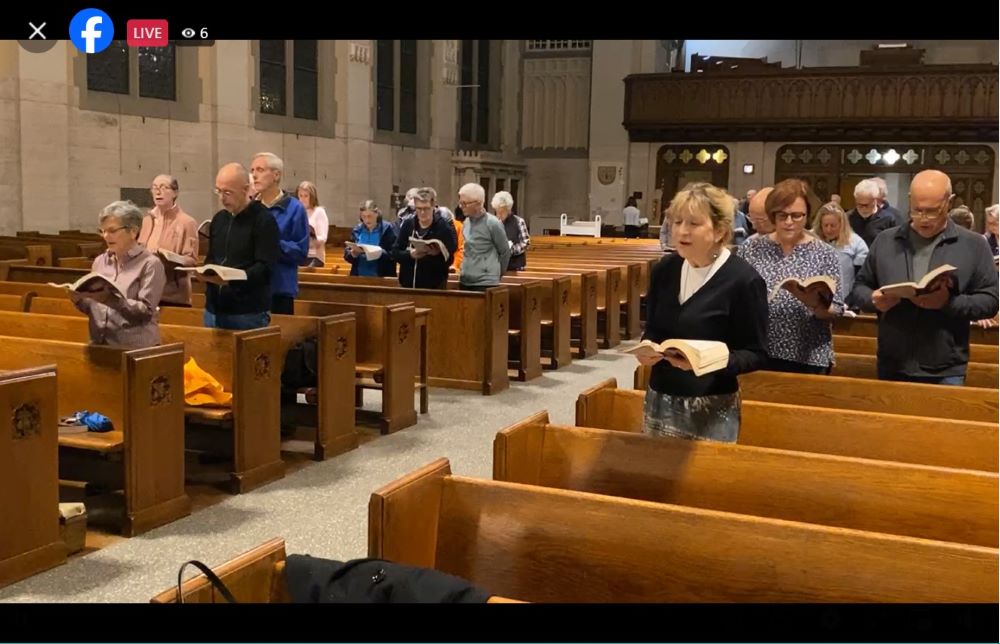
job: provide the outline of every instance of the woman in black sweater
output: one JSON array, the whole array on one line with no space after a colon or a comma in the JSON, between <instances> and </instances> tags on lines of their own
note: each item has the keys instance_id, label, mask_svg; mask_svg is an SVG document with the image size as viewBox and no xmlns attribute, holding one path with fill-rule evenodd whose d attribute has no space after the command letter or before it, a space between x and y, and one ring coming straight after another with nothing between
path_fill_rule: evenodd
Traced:
<instances>
[{"instance_id":1,"label":"woman in black sweater","mask_svg":"<svg viewBox=\"0 0 1000 644\"><path fill-rule=\"evenodd\" d=\"M739 433L740 401L737 375L762 368L766 363L768 305L764 281L749 264L729 251L726 245L732 236L733 202L726 192L707 183L694 183L688 185L674 197L669 209L673 243L678 253L666 255L653 269L647 297L647 321L643 338L658 343L670 338L723 341L730 351L728 367L697 377L683 356L668 355L638 359L645 365L653 367L645 401L644 433L729 442L736 442Z\"/></svg>"}]
</instances>

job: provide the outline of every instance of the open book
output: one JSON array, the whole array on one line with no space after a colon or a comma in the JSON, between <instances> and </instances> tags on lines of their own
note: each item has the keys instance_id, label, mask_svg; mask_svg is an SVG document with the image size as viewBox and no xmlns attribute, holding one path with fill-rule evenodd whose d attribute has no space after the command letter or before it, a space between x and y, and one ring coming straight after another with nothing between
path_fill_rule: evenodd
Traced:
<instances>
[{"instance_id":1,"label":"open book","mask_svg":"<svg viewBox=\"0 0 1000 644\"><path fill-rule=\"evenodd\" d=\"M383 255L383 250L380 246L365 244L358 244L347 240L344 245L349 249L360 248L366 259L372 261L379 259Z\"/></svg>"},{"instance_id":2,"label":"open book","mask_svg":"<svg viewBox=\"0 0 1000 644\"><path fill-rule=\"evenodd\" d=\"M122 291L120 287L108 278L95 272L91 272L70 283L65 283L59 284L50 282L48 285L73 291L84 295L91 294L97 294L109 291L115 293L121 297L126 297L126 294Z\"/></svg>"},{"instance_id":3,"label":"open book","mask_svg":"<svg viewBox=\"0 0 1000 644\"><path fill-rule=\"evenodd\" d=\"M240 269L213 264L208 264L203 266L193 267L177 267L176 270L180 271L189 272L196 276L204 275L218 277L225 281L241 281L247 279L246 272Z\"/></svg>"},{"instance_id":4,"label":"open book","mask_svg":"<svg viewBox=\"0 0 1000 644\"><path fill-rule=\"evenodd\" d=\"M183 266L187 264L190 258L171 251L166 249L161 248L156 251L162 258L171 263Z\"/></svg>"},{"instance_id":5,"label":"open book","mask_svg":"<svg viewBox=\"0 0 1000 644\"><path fill-rule=\"evenodd\" d=\"M789 291L792 295L801 300L809 292L819 292L821 297L827 304L832 303L833 297L837 287L836 281L831 277L823 275L819 275L804 279L800 279L792 277L784 280L773 289L769 296L768 301L772 301L782 289Z\"/></svg>"},{"instance_id":6,"label":"open book","mask_svg":"<svg viewBox=\"0 0 1000 644\"><path fill-rule=\"evenodd\" d=\"M666 355L671 353L681 355L691 363L693 372L698 376L725 368L728 364L729 354L728 346L724 342L703 340L668 339L658 344L645 340L633 347L622 352L647 356Z\"/></svg>"},{"instance_id":7,"label":"open book","mask_svg":"<svg viewBox=\"0 0 1000 644\"><path fill-rule=\"evenodd\" d=\"M922 279L917 282L906 282L882 286L880 289L884 295L889 295L901 298L911 298L915 296L922 295L932 291L936 288L940 279L948 279L951 272L958 270L950 264L945 264L927 273Z\"/></svg>"},{"instance_id":8,"label":"open book","mask_svg":"<svg viewBox=\"0 0 1000 644\"><path fill-rule=\"evenodd\" d=\"M449 253L443 242L437 239L422 239L410 236L409 240L411 247L417 249L423 249L429 251L433 245L439 249L441 255L446 262L449 257Z\"/></svg>"}]
</instances>

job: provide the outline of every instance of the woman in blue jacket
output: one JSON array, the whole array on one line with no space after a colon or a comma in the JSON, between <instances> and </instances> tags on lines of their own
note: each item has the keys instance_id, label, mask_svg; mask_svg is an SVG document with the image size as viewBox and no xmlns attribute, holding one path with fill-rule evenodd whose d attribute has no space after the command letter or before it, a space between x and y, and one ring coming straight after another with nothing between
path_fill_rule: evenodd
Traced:
<instances>
[{"instance_id":1,"label":"woman in blue jacket","mask_svg":"<svg viewBox=\"0 0 1000 644\"><path fill-rule=\"evenodd\" d=\"M391 252L396 240L396 233L391 224L383 221L380 209L373 200L365 200L360 207L360 222L352 231L352 240L354 245L344 249L344 259L352 265L350 275L376 277L396 276L396 265ZM383 250L378 258L367 259L364 250L357 245L375 246Z\"/></svg>"}]
</instances>

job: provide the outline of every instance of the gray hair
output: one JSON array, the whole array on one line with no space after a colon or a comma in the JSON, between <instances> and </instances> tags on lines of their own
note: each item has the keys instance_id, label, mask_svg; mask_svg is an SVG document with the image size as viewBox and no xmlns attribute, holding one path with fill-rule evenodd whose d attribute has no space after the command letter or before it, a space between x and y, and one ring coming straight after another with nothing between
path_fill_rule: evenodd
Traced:
<instances>
[{"instance_id":1,"label":"gray hair","mask_svg":"<svg viewBox=\"0 0 1000 644\"><path fill-rule=\"evenodd\" d=\"M123 201L119 200L111 203L104 207L99 214L98 221L99 225L103 225L103 222L108 218L113 217L117 218L126 229L138 231L141 227L144 216L143 212L131 201Z\"/></svg>"},{"instance_id":2,"label":"gray hair","mask_svg":"<svg viewBox=\"0 0 1000 644\"><path fill-rule=\"evenodd\" d=\"M881 189L877 182L872 179L866 179L861 181L855 186L854 193L855 198L859 196L868 196L874 199L880 198Z\"/></svg>"},{"instance_id":3,"label":"gray hair","mask_svg":"<svg viewBox=\"0 0 1000 644\"><path fill-rule=\"evenodd\" d=\"M878 186L879 192L876 198L883 199L887 196L888 188L886 181L881 177L873 177L871 180Z\"/></svg>"},{"instance_id":4,"label":"gray hair","mask_svg":"<svg viewBox=\"0 0 1000 644\"><path fill-rule=\"evenodd\" d=\"M379 208L374 200L368 199L363 201L360 205L359 211L370 211L375 213L379 217L381 217L382 213L380 208Z\"/></svg>"},{"instance_id":5,"label":"gray hair","mask_svg":"<svg viewBox=\"0 0 1000 644\"><path fill-rule=\"evenodd\" d=\"M258 158L265 158L270 169L277 171L283 175L283 162L281 158L274 154L269 152L261 152L254 155L251 160L252 161Z\"/></svg>"},{"instance_id":6,"label":"gray hair","mask_svg":"<svg viewBox=\"0 0 1000 644\"><path fill-rule=\"evenodd\" d=\"M491 206L495 209L500 207L504 207L508 209L512 209L514 205L514 201L512 195L506 191L500 191L495 194L491 200Z\"/></svg>"},{"instance_id":7,"label":"gray hair","mask_svg":"<svg viewBox=\"0 0 1000 644\"><path fill-rule=\"evenodd\" d=\"M996 218L1000 217L1000 204L995 204L985 209L985 214L987 218Z\"/></svg>"},{"instance_id":8,"label":"gray hair","mask_svg":"<svg viewBox=\"0 0 1000 644\"><path fill-rule=\"evenodd\" d=\"M414 201L429 202L436 205L436 192L431 188L418 188L414 196Z\"/></svg>"},{"instance_id":9,"label":"gray hair","mask_svg":"<svg viewBox=\"0 0 1000 644\"><path fill-rule=\"evenodd\" d=\"M412 187L405 193L405 199L408 201L414 199L417 193L421 189L418 187Z\"/></svg>"},{"instance_id":10,"label":"gray hair","mask_svg":"<svg viewBox=\"0 0 1000 644\"><path fill-rule=\"evenodd\" d=\"M479 183L467 183L460 188L458 193L460 197L465 197L476 201L480 203L485 203L485 190Z\"/></svg>"}]
</instances>

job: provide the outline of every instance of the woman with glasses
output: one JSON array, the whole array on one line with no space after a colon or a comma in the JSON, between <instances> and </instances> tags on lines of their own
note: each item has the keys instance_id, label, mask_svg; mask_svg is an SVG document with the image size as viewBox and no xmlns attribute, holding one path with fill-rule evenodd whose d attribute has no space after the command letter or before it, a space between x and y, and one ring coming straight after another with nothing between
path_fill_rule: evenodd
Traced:
<instances>
[{"instance_id":1,"label":"woman with glasses","mask_svg":"<svg viewBox=\"0 0 1000 644\"><path fill-rule=\"evenodd\" d=\"M773 232L748 239L738 250L739 256L746 260L763 278L770 294L786 278L804 279L815 276L827 276L839 284L841 277L837 251L807 231L808 189L803 180L789 179L776 184L766 199L765 206L768 218L776 227ZM768 370L820 374L829 373L834 356L832 341L831 320L844 312L844 302L838 287L830 298L829 292L819 288L813 288L796 295L783 288L770 299L768 322Z\"/></svg>"},{"instance_id":2,"label":"woman with glasses","mask_svg":"<svg viewBox=\"0 0 1000 644\"><path fill-rule=\"evenodd\" d=\"M152 181L151 194L155 205L143 220L137 241L148 250L159 256L165 267L166 281L160 305L191 307L191 290L190 273L174 270L183 266L197 266L199 244L196 221L177 204L179 189L178 181L172 175L159 175Z\"/></svg>"},{"instance_id":3,"label":"woman with glasses","mask_svg":"<svg viewBox=\"0 0 1000 644\"><path fill-rule=\"evenodd\" d=\"M69 295L77 309L88 315L90 337L92 344L109 345L131 348L143 348L158 345L160 341L158 326L158 308L166 280L162 261L136 241L143 223L143 213L130 201L116 201L105 207L99 215L99 231L107 245L107 251L95 258L91 270L105 277L117 287L85 292L69 291Z\"/></svg>"},{"instance_id":4,"label":"woman with glasses","mask_svg":"<svg viewBox=\"0 0 1000 644\"><path fill-rule=\"evenodd\" d=\"M845 213L839 205L832 201L820 207L815 216L812 232L815 236L831 245L838 253L838 258L841 263L841 279L839 283L841 298L845 300L850 293L853 285L855 276L863 264L868 254L868 246L860 236L853 232L849 224Z\"/></svg>"}]
</instances>

